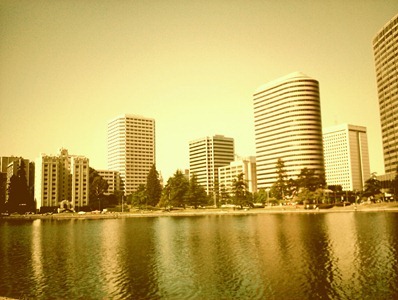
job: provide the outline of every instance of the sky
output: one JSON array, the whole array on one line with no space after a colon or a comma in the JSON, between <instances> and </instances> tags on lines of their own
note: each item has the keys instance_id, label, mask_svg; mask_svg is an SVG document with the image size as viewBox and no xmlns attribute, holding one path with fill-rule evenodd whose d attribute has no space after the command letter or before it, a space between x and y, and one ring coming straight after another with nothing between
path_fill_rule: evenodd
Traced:
<instances>
[{"instance_id":1,"label":"sky","mask_svg":"<svg viewBox=\"0 0 398 300\"><path fill-rule=\"evenodd\" d=\"M96 169L107 169L107 122L120 114L134 114L156 119L156 168L166 180L176 169L189 169L189 141L218 134L234 138L236 155L244 156L255 155L253 104L253 93L261 85L295 71L299 71L319 81L323 127L346 123L367 127L371 172L384 175L384 170L379 113L372 43L374 36L398 11L398 1L394 0L284 0L278 1L216 0L182 1L176 0L146 1L100 0L27 0L0 0L0 156L20 156L34 161L41 153L57 154L60 148L67 148L70 154L87 156L90 160L90 166Z\"/></svg>"}]
</instances>

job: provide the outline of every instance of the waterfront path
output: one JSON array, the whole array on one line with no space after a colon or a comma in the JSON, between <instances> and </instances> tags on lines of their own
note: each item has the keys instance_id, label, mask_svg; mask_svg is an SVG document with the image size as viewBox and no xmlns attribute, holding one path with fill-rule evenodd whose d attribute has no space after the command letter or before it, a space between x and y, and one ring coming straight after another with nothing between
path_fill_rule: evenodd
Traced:
<instances>
[{"instance_id":1,"label":"waterfront path","mask_svg":"<svg viewBox=\"0 0 398 300\"><path fill-rule=\"evenodd\" d=\"M365 204L357 205L337 206L327 209L305 209L303 205L291 206L274 206L262 208L244 209L220 208L201 208L195 209L191 208L183 209L177 209L169 211L157 210L133 210L129 212L119 212L93 213L89 212L85 214L71 213L64 213L48 215L35 214L31 215L14 215L2 217L4 219L78 219L102 219L123 218L146 217L184 216L226 215L244 215L255 214L278 213L327 213L350 212L394 211L398 212L398 202L391 202L389 203Z\"/></svg>"}]
</instances>

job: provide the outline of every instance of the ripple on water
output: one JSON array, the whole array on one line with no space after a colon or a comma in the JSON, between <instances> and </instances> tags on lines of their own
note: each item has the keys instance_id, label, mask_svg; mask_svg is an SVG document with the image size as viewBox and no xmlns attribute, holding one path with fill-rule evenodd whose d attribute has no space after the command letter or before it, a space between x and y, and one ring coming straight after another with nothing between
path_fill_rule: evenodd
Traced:
<instances>
[{"instance_id":1,"label":"ripple on water","mask_svg":"<svg viewBox=\"0 0 398 300\"><path fill-rule=\"evenodd\" d=\"M120 220L97 220L89 222L42 223L34 228L27 224L12 226L0 226L0 296L22 297L38 299L58 298L63 299L267 299L311 299L398 299L398 217L387 214L342 214L282 215L256 215L236 217L150 218Z\"/></svg>"}]
</instances>

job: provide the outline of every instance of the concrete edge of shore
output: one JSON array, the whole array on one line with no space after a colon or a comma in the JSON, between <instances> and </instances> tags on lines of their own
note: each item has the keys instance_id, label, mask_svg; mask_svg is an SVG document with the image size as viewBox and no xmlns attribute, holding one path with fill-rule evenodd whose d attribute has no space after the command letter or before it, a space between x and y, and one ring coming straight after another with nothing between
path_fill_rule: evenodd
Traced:
<instances>
[{"instance_id":1,"label":"concrete edge of shore","mask_svg":"<svg viewBox=\"0 0 398 300\"><path fill-rule=\"evenodd\" d=\"M155 210L153 211L139 210L132 212L111 212L99 214L89 213L84 214L72 213L64 213L48 215L42 215L38 214L34 215L20 215L2 216L0 219L22 219L26 220L31 219L105 219L126 218L149 217L153 217L178 216L182 217L189 216L202 216L225 215L242 215L265 214L294 213L305 213L309 214L320 213L362 212L398 212L398 204L394 204L392 205L378 206L366 205L352 205L344 207L334 207L326 209L305 209L304 207L282 206L269 207L265 208L239 209L234 210L232 209L212 208L202 209L183 209L168 211Z\"/></svg>"}]
</instances>

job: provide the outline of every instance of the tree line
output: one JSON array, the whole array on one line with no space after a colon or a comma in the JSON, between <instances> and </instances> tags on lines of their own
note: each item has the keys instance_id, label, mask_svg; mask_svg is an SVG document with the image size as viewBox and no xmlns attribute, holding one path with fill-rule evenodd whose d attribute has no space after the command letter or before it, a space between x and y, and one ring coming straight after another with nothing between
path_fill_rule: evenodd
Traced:
<instances>
[{"instance_id":1,"label":"tree line","mask_svg":"<svg viewBox=\"0 0 398 300\"><path fill-rule=\"evenodd\" d=\"M320 203L333 200L333 194L343 195L342 186L326 186L324 174L304 167L296 179L287 178L284 161L279 158L276 165L277 178L271 188L266 190L262 189L255 193L249 193L243 172L233 179L232 187L218 186L216 181L214 193L208 195L203 187L198 182L198 177L194 173L189 177L178 170L168 180L163 188L155 164L151 168L148 174L146 184L139 185L137 190L123 199L123 191L117 191L107 195L108 185L107 181L103 179L95 169L90 168L89 181L89 207L78 208L85 210L100 210L110 207L115 207L122 204L140 208L147 208L156 207L167 209L175 207L186 208L187 206L197 208L201 206L213 205L216 198L216 205L232 204L241 207L252 206L256 203L279 203L279 201L294 200L298 202L315 203ZM0 203L0 211L16 212L21 213L35 210L35 204L33 191L27 184L27 176L23 159L22 159L17 171L10 179L7 189L8 200L4 203ZM377 179L375 173L365 182L363 191L353 191L345 192L345 195L356 199L364 197L376 201L383 198L382 190L390 192L396 200L398 196L398 167L396 177L387 183L387 187L383 187L382 182Z\"/></svg>"},{"instance_id":2,"label":"tree line","mask_svg":"<svg viewBox=\"0 0 398 300\"><path fill-rule=\"evenodd\" d=\"M325 175L309 168L303 168L297 179L287 178L284 161L282 159L278 159L276 166L277 179L268 192L269 197L268 201L287 200L291 200L295 199L297 202L318 203L336 201L341 201L341 196L347 200L352 199L355 201L361 199L369 199L372 201L383 200L384 196L383 191L391 193L396 200L398 196L398 168L394 179L388 182L384 188L381 181L376 178L376 173L372 173L370 178L366 180L362 191L347 191L343 192L341 185L326 185ZM337 200L336 194L339 196Z\"/></svg>"}]
</instances>

